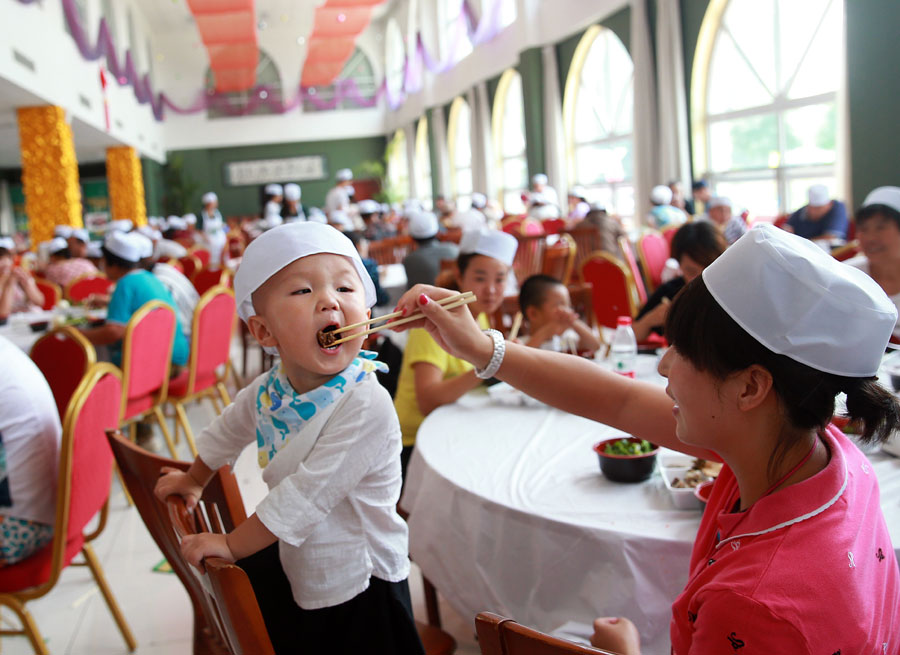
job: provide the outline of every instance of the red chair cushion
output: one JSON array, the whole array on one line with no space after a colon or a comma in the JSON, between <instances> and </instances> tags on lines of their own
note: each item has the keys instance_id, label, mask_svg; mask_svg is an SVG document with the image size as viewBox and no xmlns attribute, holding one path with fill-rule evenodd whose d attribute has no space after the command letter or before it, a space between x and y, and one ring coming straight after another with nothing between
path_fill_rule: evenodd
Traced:
<instances>
[{"instance_id":1,"label":"red chair cushion","mask_svg":"<svg viewBox=\"0 0 900 655\"><path fill-rule=\"evenodd\" d=\"M50 577L52 566L52 555L53 543L51 542L28 558L17 563L3 568L0 578L0 592L8 593L20 591L45 583ZM63 567L67 566L83 546L83 536L79 533L67 543L63 563Z\"/></svg>"},{"instance_id":2,"label":"red chair cushion","mask_svg":"<svg viewBox=\"0 0 900 655\"><path fill-rule=\"evenodd\" d=\"M189 372L186 370L175 378L170 380L167 394L169 398L181 398L187 395L188 390ZM213 386L217 380L215 374L208 374L198 374L195 383L195 393L206 389Z\"/></svg>"},{"instance_id":3,"label":"red chair cushion","mask_svg":"<svg viewBox=\"0 0 900 655\"><path fill-rule=\"evenodd\" d=\"M138 415L142 414L152 407L155 399L152 395L151 395L130 399L127 401L124 415L121 419L126 420Z\"/></svg>"}]
</instances>

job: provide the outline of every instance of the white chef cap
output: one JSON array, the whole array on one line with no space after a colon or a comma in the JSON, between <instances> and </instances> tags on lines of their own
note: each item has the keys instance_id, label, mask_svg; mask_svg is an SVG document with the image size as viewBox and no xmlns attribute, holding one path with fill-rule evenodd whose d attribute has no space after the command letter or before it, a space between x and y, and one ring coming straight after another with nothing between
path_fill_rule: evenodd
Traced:
<instances>
[{"instance_id":1,"label":"white chef cap","mask_svg":"<svg viewBox=\"0 0 900 655\"><path fill-rule=\"evenodd\" d=\"M90 239L88 230L84 228L78 228L72 230L69 238L76 238L84 243L88 243Z\"/></svg>"},{"instance_id":2,"label":"white chef cap","mask_svg":"<svg viewBox=\"0 0 900 655\"><path fill-rule=\"evenodd\" d=\"M67 239L60 236L57 236L47 242L46 249L47 253L51 255L60 252L68 247Z\"/></svg>"},{"instance_id":3,"label":"white chef cap","mask_svg":"<svg viewBox=\"0 0 900 655\"><path fill-rule=\"evenodd\" d=\"M531 179L533 184L536 185L540 184L541 185L546 185L548 182L548 178L546 174L542 173L534 174Z\"/></svg>"},{"instance_id":4,"label":"white chef cap","mask_svg":"<svg viewBox=\"0 0 900 655\"><path fill-rule=\"evenodd\" d=\"M360 214L368 214L379 213L381 208L379 203L371 199L363 199L358 204L358 210Z\"/></svg>"},{"instance_id":5,"label":"white chef cap","mask_svg":"<svg viewBox=\"0 0 900 655\"><path fill-rule=\"evenodd\" d=\"M307 221L324 224L327 224L328 220L323 210L317 207L312 207L307 214Z\"/></svg>"},{"instance_id":6,"label":"white chef cap","mask_svg":"<svg viewBox=\"0 0 900 655\"><path fill-rule=\"evenodd\" d=\"M293 183L289 183L284 186L284 196L286 200L295 201L299 201L302 195L301 188L298 184Z\"/></svg>"},{"instance_id":7,"label":"white chef cap","mask_svg":"<svg viewBox=\"0 0 900 655\"><path fill-rule=\"evenodd\" d=\"M67 225L56 225L54 229L54 237L60 237L64 239L68 239L72 234L73 228Z\"/></svg>"},{"instance_id":8,"label":"white chef cap","mask_svg":"<svg viewBox=\"0 0 900 655\"><path fill-rule=\"evenodd\" d=\"M136 231L151 240L156 241L162 239L162 234L156 229L148 225L139 227Z\"/></svg>"},{"instance_id":9,"label":"white chef cap","mask_svg":"<svg viewBox=\"0 0 900 655\"><path fill-rule=\"evenodd\" d=\"M727 207L732 208L732 203L730 198L722 196L714 196L710 198L707 204L707 208L711 209L719 207Z\"/></svg>"},{"instance_id":10,"label":"white chef cap","mask_svg":"<svg viewBox=\"0 0 900 655\"><path fill-rule=\"evenodd\" d=\"M485 195L479 192L473 192L471 198L471 204L473 208L479 209L483 209L487 204L487 199Z\"/></svg>"},{"instance_id":11,"label":"white chef cap","mask_svg":"<svg viewBox=\"0 0 900 655\"><path fill-rule=\"evenodd\" d=\"M188 213L182 217L187 225L192 226L197 223L197 219L196 215L192 213Z\"/></svg>"},{"instance_id":12,"label":"white chef cap","mask_svg":"<svg viewBox=\"0 0 900 655\"><path fill-rule=\"evenodd\" d=\"M344 256L351 259L364 287L366 307L374 306L376 299L375 287L353 243L343 234L331 226L312 222L292 222L275 227L253 240L245 250L234 280L234 285L238 316L245 321L256 313L252 303L252 294L270 278L284 267L301 258L315 254L328 253Z\"/></svg>"},{"instance_id":13,"label":"white chef cap","mask_svg":"<svg viewBox=\"0 0 900 655\"><path fill-rule=\"evenodd\" d=\"M133 222L129 219L120 219L110 222L107 226L107 231L116 231L127 232L133 229Z\"/></svg>"},{"instance_id":14,"label":"white chef cap","mask_svg":"<svg viewBox=\"0 0 900 655\"><path fill-rule=\"evenodd\" d=\"M670 188L664 185L658 185L652 188L650 196L651 202L657 205L667 205L671 202L673 194Z\"/></svg>"},{"instance_id":15,"label":"white chef cap","mask_svg":"<svg viewBox=\"0 0 900 655\"><path fill-rule=\"evenodd\" d=\"M863 203L863 208L873 205L884 205L900 213L900 187L894 186L884 186L875 189L868 194Z\"/></svg>"},{"instance_id":16,"label":"white chef cap","mask_svg":"<svg viewBox=\"0 0 900 655\"><path fill-rule=\"evenodd\" d=\"M354 230L353 222L345 211L341 210L336 210L331 212L330 217L330 222L338 225L348 230Z\"/></svg>"},{"instance_id":17,"label":"white chef cap","mask_svg":"<svg viewBox=\"0 0 900 655\"><path fill-rule=\"evenodd\" d=\"M409 233L412 238L417 239L429 239L435 236L438 232L439 228L438 221L434 213L416 210L412 210L408 215L409 223Z\"/></svg>"},{"instance_id":18,"label":"white chef cap","mask_svg":"<svg viewBox=\"0 0 900 655\"><path fill-rule=\"evenodd\" d=\"M205 205L218 201L218 198L215 192L209 191L211 192L204 193L202 197L202 204Z\"/></svg>"},{"instance_id":19,"label":"white chef cap","mask_svg":"<svg viewBox=\"0 0 900 655\"><path fill-rule=\"evenodd\" d=\"M271 195L283 195L283 188L280 184L272 183L265 186L265 193Z\"/></svg>"},{"instance_id":20,"label":"white chef cap","mask_svg":"<svg viewBox=\"0 0 900 655\"><path fill-rule=\"evenodd\" d=\"M837 261L812 242L767 224L761 224L754 227L704 270L702 276L712 296L730 317L754 338L770 350L820 371L846 377L871 377L877 373L885 346L897 321L897 309L876 282L862 271Z\"/></svg>"},{"instance_id":21,"label":"white chef cap","mask_svg":"<svg viewBox=\"0 0 900 655\"><path fill-rule=\"evenodd\" d=\"M518 242L514 236L500 231L484 229L464 232L460 241L459 252L463 254L479 254L495 258L508 266L512 265L517 250Z\"/></svg>"},{"instance_id":22,"label":"white chef cap","mask_svg":"<svg viewBox=\"0 0 900 655\"><path fill-rule=\"evenodd\" d=\"M822 184L816 184L809 187L808 192L808 205L814 207L820 207L830 203L830 195L826 186Z\"/></svg>"},{"instance_id":23,"label":"white chef cap","mask_svg":"<svg viewBox=\"0 0 900 655\"><path fill-rule=\"evenodd\" d=\"M133 232L133 236L137 237L136 242L139 246L141 259L145 259L153 256L154 250L154 245L152 240L147 236L139 232Z\"/></svg>"},{"instance_id":24,"label":"white chef cap","mask_svg":"<svg viewBox=\"0 0 900 655\"><path fill-rule=\"evenodd\" d=\"M344 168L336 171L336 179L339 181L348 181L353 179L352 171L348 168Z\"/></svg>"},{"instance_id":25,"label":"white chef cap","mask_svg":"<svg viewBox=\"0 0 900 655\"><path fill-rule=\"evenodd\" d=\"M14 252L16 248L14 240L10 237L0 237L0 248L2 248Z\"/></svg>"},{"instance_id":26,"label":"white chef cap","mask_svg":"<svg viewBox=\"0 0 900 655\"><path fill-rule=\"evenodd\" d=\"M144 257L143 253L147 250L145 243L150 241L138 233L126 232L115 230L106 235L104 242L104 247L113 254L127 261L134 263L138 262Z\"/></svg>"},{"instance_id":27,"label":"white chef cap","mask_svg":"<svg viewBox=\"0 0 900 655\"><path fill-rule=\"evenodd\" d=\"M90 241L87 245L87 249L86 256L92 258L100 258L103 256L102 249L102 245L103 245L101 241Z\"/></svg>"},{"instance_id":28,"label":"white chef cap","mask_svg":"<svg viewBox=\"0 0 900 655\"><path fill-rule=\"evenodd\" d=\"M574 185L570 190L568 195L579 199L586 200L586 191L584 187L579 185Z\"/></svg>"},{"instance_id":29,"label":"white chef cap","mask_svg":"<svg viewBox=\"0 0 900 655\"><path fill-rule=\"evenodd\" d=\"M176 216L170 216L166 223L166 228L169 229L179 230L183 230L187 229L187 222L183 218Z\"/></svg>"}]
</instances>

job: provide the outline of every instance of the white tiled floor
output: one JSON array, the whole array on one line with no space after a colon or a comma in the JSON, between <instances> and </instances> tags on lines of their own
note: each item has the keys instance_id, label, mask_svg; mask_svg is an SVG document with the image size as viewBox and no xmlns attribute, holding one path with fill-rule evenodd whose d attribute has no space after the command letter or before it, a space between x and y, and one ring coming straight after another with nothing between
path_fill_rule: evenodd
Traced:
<instances>
[{"instance_id":1,"label":"white tiled floor","mask_svg":"<svg viewBox=\"0 0 900 655\"><path fill-rule=\"evenodd\" d=\"M163 558L135 509L127 506L117 482L112 491L109 521L103 533L94 543L94 549L106 573L108 581L136 638L140 655L189 655L192 650L192 611L188 597L177 577L170 573L157 573L152 570ZM127 653L127 648L109 611L87 568L70 566L63 573L56 587L45 597L28 604L51 653L55 655L98 655ZM457 638L459 655L476 655L480 652L474 638L473 617L462 618L442 599L440 606L444 629ZM254 451L248 449L237 463L236 470L245 500L259 499L266 491L256 467ZM410 584L415 616L422 621L426 618L420 572L414 564ZM33 653L25 637L4 637L0 649L4 655L23 655ZM214 416L210 405L189 407L188 414L196 435ZM14 616L5 609L0 617L3 628L18 627ZM259 355L255 351L250 358L250 372L259 367ZM179 445L181 458L187 459L190 455L182 439ZM162 448L162 438L157 434L156 443ZM233 361L240 362L237 351Z\"/></svg>"}]
</instances>

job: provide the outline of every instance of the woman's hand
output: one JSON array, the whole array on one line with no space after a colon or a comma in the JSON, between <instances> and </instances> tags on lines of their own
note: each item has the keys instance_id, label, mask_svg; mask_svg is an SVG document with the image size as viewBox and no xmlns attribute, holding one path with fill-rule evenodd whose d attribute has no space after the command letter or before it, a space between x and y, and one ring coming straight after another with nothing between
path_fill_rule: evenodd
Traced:
<instances>
[{"instance_id":1,"label":"woman's hand","mask_svg":"<svg viewBox=\"0 0 900 655\"><path fill-rule=\"evenodd\" d=\"M640 638L636 627L628 618L597 618L593 623L594 631L590 641L592 646L617 653L621 655L640 655Z\"/></svg>"},{"instance_id":2,"label":"woman's hand","mask_svg":"<svg viewBox=\"0 0 900 655\"><path fill-rule=\"evenodd\" d=\"M209 533L200 533L202 534L186 535L181 544L181 552L187 562L203 572L202 560L207 557L217 557L233 563L235 559L228 545L226 535Z\"/></svg>"},{"instance_id":3,"label":"woman's hand","mask_svg":"<svg viewBox=\"0 0 900 655\"><path fill-rule=\"evenodd\" d=\"M203 485L199 484L188 472L169 467L164 467L160 470L164 475L157 481L154 492L158 500L165 503L168 496L173 495L181 496L184 500L186 508L190 511L196 506L203 492Z\"/></svg>"},{"instance_id":4,"label":"woman's hand","mask_svg":"<svg viewBox=\"0 0 900 655\"><path fill-rule=\"evenodd\" d=\"M400 331L411 328L424 327L436 342L446 351L452 355L468 361L481 369L488 364L493 354L493 341L488 335L484 334L468 309L464 306L451 310L446 310L435 301L455 295L454 291L426 285L416 285L402 296L396 310L403 310L408 317L418 310L424 314L426 319L399 326L396 330Z\"/></svg>"}]
</instances>

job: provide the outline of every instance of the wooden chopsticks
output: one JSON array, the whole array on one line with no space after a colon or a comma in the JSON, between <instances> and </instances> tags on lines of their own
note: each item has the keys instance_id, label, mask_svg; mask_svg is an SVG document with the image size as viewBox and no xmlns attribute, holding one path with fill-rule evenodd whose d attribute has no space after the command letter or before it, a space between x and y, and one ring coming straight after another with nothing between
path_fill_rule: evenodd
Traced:
<instances>
[{"instance_id":1,"label":"wooden chopsticks","mask_svg":"<svg viewBox=\"0 0 900 655\"><path fill-rule=\"evenodd\" d=\"M333 342L328 346L334 346L344 342L368 335L387 328L391 328L421 319L425 315L420 312L416 312L408 317L367 329L362 332L346 336ZM433 301L447 309L452 309L477 301L476 296L471 291L439 300ZM386 321L403 316L403 312L395 312L390 314L373 318L333 330L330 334L342 333L379 322Z\"/></svg>"}]
</instances>

